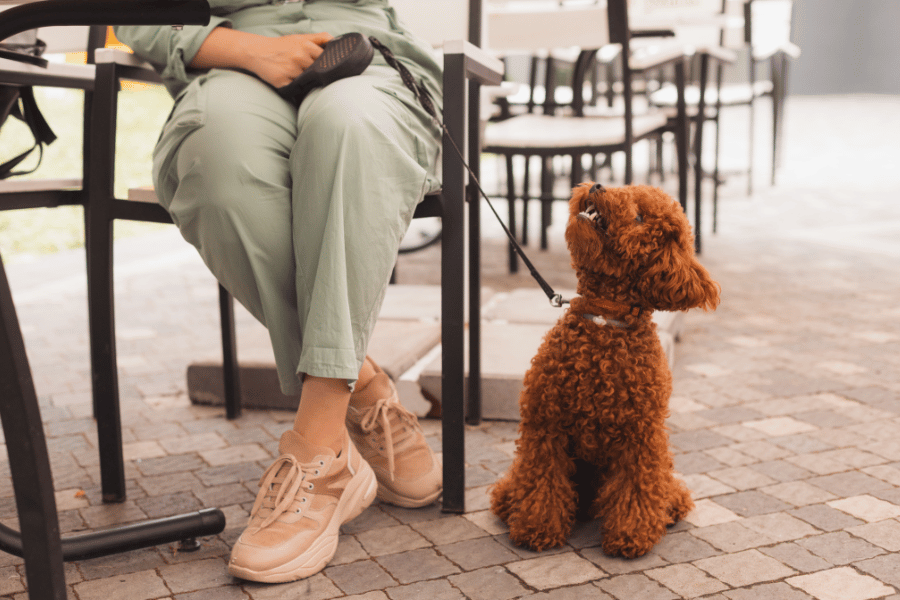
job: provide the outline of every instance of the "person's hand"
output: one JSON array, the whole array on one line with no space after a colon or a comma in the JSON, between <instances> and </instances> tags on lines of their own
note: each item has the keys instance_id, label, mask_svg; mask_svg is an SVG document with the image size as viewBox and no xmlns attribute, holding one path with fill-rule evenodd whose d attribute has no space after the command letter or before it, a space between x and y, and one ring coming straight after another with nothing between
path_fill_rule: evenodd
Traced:
<instances>
[{"instance_id":1,"label":"person's hand","mask_svg":"<svg viewBox=\"0 0 900 600\"><path fill-rule=\"evenodd\" d=\"M333 38L330 34L322 32L311 34L297 34L274 38L260 36L247 42L248 59L243 67L274 87L279 88L289 84L305 70L323 51L324 45Z\"/></svg>"},{"instance_id":2,"label":"person's hand","mask_svg":"<svg viewBox=\"0 0 900 600\"><path fill-rule=\"evenodd\" d=\"M250 72L276 88L282 87L292 82L323 52L323 46L333 38L329 33L296 34L279 37L269 37L218 26L209 35L199 49L189 66L202 69L215 68L229 69L235 68Z\"/></svg>"}]
</instances>

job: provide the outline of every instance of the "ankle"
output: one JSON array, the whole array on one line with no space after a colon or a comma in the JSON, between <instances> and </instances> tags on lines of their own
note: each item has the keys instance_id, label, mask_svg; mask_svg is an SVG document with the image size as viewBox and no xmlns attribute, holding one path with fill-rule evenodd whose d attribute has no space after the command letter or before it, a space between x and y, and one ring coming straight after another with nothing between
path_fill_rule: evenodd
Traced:
<instances>
[{"instance_id":1,"label":"ankle","mask_svg":"<svg viewBox=\"0 0 900 600\"><path fill-rule=\"evenodd\" d=\"M373 405L380 399L391 397L393 390L389 377L367 356L359 375L359 378L353 392L350 397L350 404L356 408L360 408Z\"/></svg>"}]
</instances>

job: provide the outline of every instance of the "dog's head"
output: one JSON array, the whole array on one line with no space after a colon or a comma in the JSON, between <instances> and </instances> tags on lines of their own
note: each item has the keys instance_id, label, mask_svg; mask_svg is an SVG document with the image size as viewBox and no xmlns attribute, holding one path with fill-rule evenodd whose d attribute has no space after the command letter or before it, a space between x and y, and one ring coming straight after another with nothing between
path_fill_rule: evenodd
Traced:
<instances>
[{"instance_id":1,"label":"dog's head","mask_svg":"<svg viewBox=\"0 0 900 600\"><path fill-rule=\"evenodd\" d=\"M647 186L631 186L608 188L589 182L574 188L570 204L570 215L565 235L580 286L602 295L604 286L615 290L619 300L658 310L684 310L696 307L713 310L719 303L719 286L694 256L692 236L689 223L680 205L660 189Z\"/></svg>"}]
</instances>

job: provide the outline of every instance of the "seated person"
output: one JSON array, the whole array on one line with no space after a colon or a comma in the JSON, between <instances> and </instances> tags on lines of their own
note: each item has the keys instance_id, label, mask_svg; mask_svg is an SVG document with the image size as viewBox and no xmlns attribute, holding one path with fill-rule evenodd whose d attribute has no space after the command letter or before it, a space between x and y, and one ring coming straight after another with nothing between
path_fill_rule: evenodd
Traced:
<instances>
[{"instance_id":1,"label":"seated person","mask_svg":"<svg viewBox=\"0 0 900 600\"><path fill-rule=\"evenodd\" d=\"M268 582L290 581L318 573L335 554L340 525L361 513L375 498L404 507L424 506L436 500L442 491L441 466L432 454L415 417L400 405L393 382L365 353L402 238L423 195L439 188L440 132L393 68L378 53L364 73L311 91L298 107L275 92L292 81L315 60L331 37L354 31L379 38L439 102L441 74L428 46L406 32L385 0L320 0L269 2L262 0L211 0L213 15L209 26L162 27L116 26L116 36L159 70L176 101L154 151L153 176L159 200L223 286L269 329L283 393L301 395L293 428L282 435L278 457L264 475L248 526L233 547L228 572L245 579Z\"/></svg>"}]
</instances>

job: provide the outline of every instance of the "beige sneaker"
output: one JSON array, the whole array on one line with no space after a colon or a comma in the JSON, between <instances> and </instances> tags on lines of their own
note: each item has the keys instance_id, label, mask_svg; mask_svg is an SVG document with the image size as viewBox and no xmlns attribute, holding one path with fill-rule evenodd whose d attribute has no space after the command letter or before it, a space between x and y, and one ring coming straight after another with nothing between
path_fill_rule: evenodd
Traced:
<instances>
[{"instance_id":1,"label":"beige sneaker","mask_svg":"<svg viewBox=\"0 0 900 600\"><path fill-rule=\"evenodd\" d=\"M435 501L442 493L442 467L427 444L416 417L400 404L396 388L386 373L372 361L368 359L376 371L375 377L363 388L354 392L348 410L346 422L349 433L360 452L373 469L378 481L378 497L382 500L398 506L410 508L425 506ZM386 395L373 401L378 395Z\"/></svg>"},{"instance_id":2,"label":"beige sneaker","mask_svg":"<svg viewBox=\"0 0 900 600\"><path fill-rule=\"evenodd\" d=\"M252 510L249 524L233 547L228 572L235 577L260 582L286 582L304 578L321 571L334 556L337 546L340 526L363 512L374 501L377 485L373 471L355 448L348 435L339 457L329 448L311 446L298 432L290 430L283 434L279 447L280 455L260 479L260 489Z\"/></svg>"}]
</instances>

